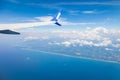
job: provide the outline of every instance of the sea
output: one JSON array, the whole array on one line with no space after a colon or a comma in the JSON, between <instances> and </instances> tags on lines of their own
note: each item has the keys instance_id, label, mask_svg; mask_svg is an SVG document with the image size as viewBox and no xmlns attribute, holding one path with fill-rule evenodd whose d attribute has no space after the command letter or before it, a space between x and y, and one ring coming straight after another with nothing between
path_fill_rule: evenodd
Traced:
<instances>
[{"instance_id":1,"label":"sea","mask_svg":"<svg viewBox=\"0 0 120 80\"><path fill-rule=\"evenodd\" d=\"M1 48L0 59L0 80L120 80L120 65L119 63L107 62L94 60L79 58L72 57L61 55L57 55L41 52L29 51L22 49L15 49Z\"/></svg>"}]
</instances>

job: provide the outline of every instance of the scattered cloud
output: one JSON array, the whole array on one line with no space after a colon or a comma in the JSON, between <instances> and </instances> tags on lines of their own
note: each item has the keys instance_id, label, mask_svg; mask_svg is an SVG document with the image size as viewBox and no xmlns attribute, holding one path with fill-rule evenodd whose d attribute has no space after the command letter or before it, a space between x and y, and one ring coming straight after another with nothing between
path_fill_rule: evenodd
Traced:
<instances>
[{"instance_id":1,"label":"scattered cloud","mask_svg":"<svg viewBox=\"0 0 120 80\"><path fill-rule=\"evenodd\" d=\"M114 49L106 48L105 49L105 50L110 51L112 51Z\"/></svg>"},{"instance_id":2,"label":"scattered cloud","mask_svg":"<svg viewBox=\"0 0 120 80\"><path fill-rule=\"evenodd\" d=\"M63 45L67 47L74 46L74 45L85 46L90 46L103 47L108 46L112 44L112 41L110 40L105 39L105 40L98 42L87 40L73 39L74 40L70 40L59 43L58 42L56 43L52 43L58 45Z\"/></svg>"},{"instance_id":3,"label":"scattered cloud","mask_svg":"<svg viewBox=\"0 0 120 80\"><path fill-rule=\"evenodd\" d=\"M75 26L88 25L95 25L97 23L91 22L73 22L63 21L65 22L60 22L65 26Z\"/></svg>"},{"instance_id":4,"label":"scattered cloud","mask_svg":"<svg viewBox=\"0 0 120 80\"><path fill-rule=\"evenodd\" d=\"M86 14L95 14L97 12L93 11L84 11L81 13Z\"/></svg>"},{"instance_id":5,"label":"scattered cloud","mask_svg":"<svg viewBox=\"0 0 120 80\"><path fill-rule=\"evenodd\" d=\"M24 38L25 43L26 41L39 40L48 40L50 38L47 36L43 36L39 35L41 36L37 35L35 36L33 35L28 35L28 36Z\"/></svg>"},{"instance_id":6,"label":"scattered cloud","mask_svg":"<svg viewBox=\"0 0 120 80\"><path fill-rule=\"evenodd\" d=\"M33 40L40 39L38 37L30 36L27 37L26 38L25 36L24 41Z\"/></svg>"},{"instance_id":7,"label":"scattered cloud","mask_svg":"<svg viewBox=\"0 0 120 80\"><path fill-rule=\"evenodd\" d=\"M120 42L120 39L115 40L119 42Z\"/></svg>"},{"instance_id":8,"label":"scattered cloud","mask_svg":"<svg viewBox=\"0 0 120 80\"><path fill-rule=\"evenodd\" d=\"M120 38L120 30L113 30L107 29L103 27L99 27L95 28L91 28L82 30L81 31L77 30L54 30L49 32L39 33L41 35L36 35L38 37L35 39L42 39L43 36L46 37L47 40L52 39L59 39L51 42L50 40L48 43L50 45L67 46L65 47L76 46L87 46L102 47L106 47L111 46L115 48L119 48L120 46L119 40ZM111 49L105 48L105 50L109 50ZM32 35L36 36L35 35L33 32ZM43 39L44 41L44 38Z\"/></svg>"},{"instance_id":9,"label":"scattered cloud","mask_svg":"<svg viewBox=\"0 0 120 80\"><path fill-rule=\"evenodd\" d=\"M52 18L52 16L44 16L40 17L36 17L34 18L40 21L50 21Z\"/></svg>"},{"instance_id":10,"label":"scattered cloud","mask_svg":"<svg viewBox=\"0 0 120 80\"><path fill-rule=\"evenodd\" d=\"M67 10L70 15L79 15L80 11L78 10Z\"/></svg>"},{"instance_id":11,"label":"scattered cloud","mask_svg":"<svg viewBox=\"0 0 120 80\"><path fill-rule=\"evenodd\" d=\"M117 44L112 44L113 47L118 48L120 47L120 43L115 43Z\"/></svg>"}]
</instances>

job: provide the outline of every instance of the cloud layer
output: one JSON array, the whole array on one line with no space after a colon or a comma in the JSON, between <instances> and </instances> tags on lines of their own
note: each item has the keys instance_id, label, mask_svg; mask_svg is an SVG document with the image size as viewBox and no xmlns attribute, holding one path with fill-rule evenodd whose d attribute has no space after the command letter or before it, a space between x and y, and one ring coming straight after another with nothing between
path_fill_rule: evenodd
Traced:
<instances>
[{"instance_id":1,"label":"cloud layer","mask_svg":"<svg viewBox=\"0 0 120 80\"><path fill-rule=\"evenodd\" d=\"M62 41L57 40L59 41L56 40L51 42L51 40L48 44L52 45L65 46L67 47L79 45L80 46L90 46L101 47L105 47L109 46L116 47L116 48L120 47L120 30L113 30L107 29L103 27L99 27L91 29L86 29L81 31L69 30L71 31L67 30L58 30L49 32L39 33L39 35L36 35L37 38L34 38L35 36L33 38L34 39L47 39L47 40L56 38L61 40ZM33 34L31 35L29 35L27 39L26 37L25 39L29 40L30 39L28 38L33 36ZM31 38L30 38L31 41L32 38ZM33 33L35 34L37 33Z\"/></svg>"}]
</instances>

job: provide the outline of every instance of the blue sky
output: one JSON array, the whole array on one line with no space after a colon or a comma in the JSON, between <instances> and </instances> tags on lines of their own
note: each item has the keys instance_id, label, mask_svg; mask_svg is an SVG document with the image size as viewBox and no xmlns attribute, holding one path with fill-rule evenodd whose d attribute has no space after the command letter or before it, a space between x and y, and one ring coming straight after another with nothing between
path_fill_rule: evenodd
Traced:
<instances>
[{"instance_id":1,"label":"blue sky","mask_svg":"<svg viewBox=\"0 0 120 80\"><path fill-rule=\"evenodd\" d=\"M62 0L58 1L52 0L47 1L45 0L4 0L0 1L0 6L1 4L0 11L1 15L0 16L0 23L10 23L25 22L34 19L35 17L46 16L53 16L59 9L63 9L61 18L62 17L65 20L74 23L85 23L87 24L85 26L89 27L93 26L92 27L104 26L103 27L119 29L120 23L119 25L120 17L119 18L120 10L120 1L116 0L81 0ZM94 23L96 23L91 25L90 25L86 23Z\"/></svg>"},{"instance_id":2,"label":"blue sky","mask_svg":"<svg viewBox=\"0 0 120 80\"><path fill-rule=\"evenodd\" d=\"M59 10L60 9L62 9L62 14L60 19L60 23L63 25L60 27L55 25L41 26L30 28L27 27L27 29L20 30L21 35L17 36L13 36L0 34L1 40L0 38L1 47L7 46L5 45L10 45L15 47L17 46L21 46L26 49L27 47L27 49L40 46L41 47L45 45L39 45L39 43L44 43L48 46L54 46L61 47L60 51L64 50L64 48L69 49L69 47L75 47L73 48L79 47L77 46L82 47L86 46L93 47L92 49L98 52L100 47L105 48L103 49L110 52L114 51L114 53L118 52L119 53L120 52L120 21L120 15L119 17L120 11L120 1L116 0L65 0L59 0L61 1L53 0L48 0L50 1L42 0L0 0L0 25L2 28L4 23L6 25L10 23L14 23L13 24L12 26L5 26L11 28L14 24L19 23L24 23L21 25L15 27L21 27L26 26L25 24L29 22L29 23L33 24L32 22L36 23L40 21L44 21L55 15ZM25 45L33 43L35 45L31 45L25 46ZM119 60L120 58L118 58L116 58L117 56L112 57ZM46 47L47 50L50 47ZM79 48L76 49L79 50Z\"/></svg>"}]
</instances>

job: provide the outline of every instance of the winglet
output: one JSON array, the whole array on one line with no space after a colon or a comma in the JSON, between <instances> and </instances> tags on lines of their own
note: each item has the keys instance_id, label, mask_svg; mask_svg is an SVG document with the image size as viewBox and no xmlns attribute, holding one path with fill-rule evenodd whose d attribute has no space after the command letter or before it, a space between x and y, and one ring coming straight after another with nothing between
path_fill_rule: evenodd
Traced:
<instances>
[{"instance_id":1,"label":"winglet","mask_svg":"<svg viewBox=\"0 0 120 80\"><path fill-rule=\"evenodd\" d=\"M61 26L62 26L60 23L56 22L55 23L56 25Z\"/></svg>"},{"instance_id":2,"label":"winglet","mask_svg":"<svg viewBox=\"0 0 120 80\"><path fill-rule=\"evenodd\" d=\"M54 16L51 20L51 21L55 21L55 24L59 26L61 26L61 25L58 21L58 20L60 17L62 9L61 11L60 9L56 16Z\"/></svg>"}]
</instances>

